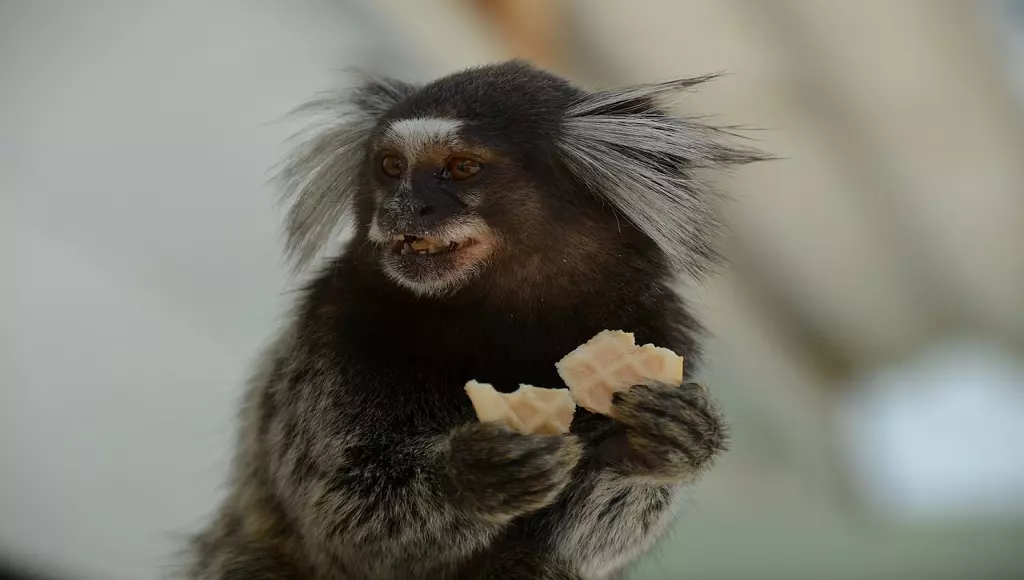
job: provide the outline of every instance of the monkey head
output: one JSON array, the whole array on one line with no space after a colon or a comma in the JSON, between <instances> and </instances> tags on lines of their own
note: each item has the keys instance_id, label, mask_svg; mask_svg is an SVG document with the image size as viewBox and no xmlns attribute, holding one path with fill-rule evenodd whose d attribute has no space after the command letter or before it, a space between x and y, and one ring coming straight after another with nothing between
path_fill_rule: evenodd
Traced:
<instances>
[{"instance_id":1,"label":"monkey head","mask_svg":"<svg viewBox=\"0 0 1024 580\"><path fill-rule=\"evenodd\" d=\"M298 149L280 174L284 193L293 199L288 222L289 249L296 264L306 264L338 233L346 215L354 215L356 240L392 282L421 296L448 296L472 285L503 292L521 283L555 284L577 278L570 275L610 260L649 259L670 269L702 274L713 261L711 238L717 229L708 186L697 175L700 168L744 163L761 158L757 152L727 144L725 131L664 113L665 99L707 79L689 79L589 93L555 76L516 61L459 72L421 86L386 78L366 78L346 95L328 95L303 108L335 116Z\"/></svg>"}]
</instances>

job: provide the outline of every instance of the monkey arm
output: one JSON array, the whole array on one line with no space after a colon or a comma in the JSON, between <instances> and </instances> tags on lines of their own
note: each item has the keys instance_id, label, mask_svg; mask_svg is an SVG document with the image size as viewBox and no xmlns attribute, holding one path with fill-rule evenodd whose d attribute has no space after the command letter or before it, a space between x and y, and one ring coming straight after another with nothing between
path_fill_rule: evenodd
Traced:
<instances>
[{"instance_id":1,"label":"monkey arm","mask_svg":"<svg viewBox=\"0 0 1024 580\"><path fill-rule=\"evenodd\" d=\"M601 576L620 568L651 546L674 517L674 506L683 486L690 483L711 465L715 457L727 447L726 425L719 410L702 387L688 383L682 386L636 386L615 396L613 403L620 431L597 446L583 471L582 479L551 513L557 530L553 537L559 555L571 562L585 575Z\"/></svg>"},{"instance_id":2,"label":"monkey arm","mask_svg":"<svg viewBox=\"0 0 1024 580\"><path fill-rule=\"evenodd\" d=\"M448 474L449 437L445 435L428 435L402 440L366 434L339 434L328 439L298 440L278 448L275 475L277 487L306 538L336 558L342 569L351 569L375 577L402 577L403 571L437 568L459 561L488 543L511 518L458 504L455 489Z\"/></svg>"},{"instance_id":3,"label":"monkey arm","mask_svg":"<svg viewBox=\"0 0 1024 580\"><path fill-rule=\"evenodd\" d=\"M282 425L268 432L276 489L306 538L339 560L336 565L374 577L409 577L410 570L437 571L451 569L488 544L513 518L548 506L566 486L582 452L580 442L571 436L523 436L494 424L472 423L444 433L401 434L404 426L382 425L348 417L342 418L320 406L316 430L287 426L286 413L279 414ZM323 434L324 425L360 425L352 431ZM306 417L304 422L315 421L309 413L293 414Z\"/></svg>"},{"instance_id":4,"label":"monkey arm","mask_svg":"<svg viewBox=\"0 0 1024 580\"><path fill-rule=\"evenodd\" d=\"M659 483L647 478L632 477L613 470L594 466L586 471L582 479L548 516L554 520L552 539L556 552L584 576L600 577L619 569L649 548L674 518L675 512L673 508L682 486L677 484Z\"/></svg>"}]
</instances>

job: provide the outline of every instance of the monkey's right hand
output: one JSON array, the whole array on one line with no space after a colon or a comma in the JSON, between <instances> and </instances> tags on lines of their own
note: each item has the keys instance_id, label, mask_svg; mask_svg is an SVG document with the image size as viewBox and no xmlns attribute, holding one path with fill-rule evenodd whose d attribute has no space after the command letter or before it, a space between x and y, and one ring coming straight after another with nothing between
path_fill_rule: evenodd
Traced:
<instances>
[{"instance_id":1,"label":"monkey's right hand","mask_svg":"<svg viewBox=\"0 0 1024 580\"><path fill-rule=\"evenodd\" d=\"M448 461L448 474L457 494L457 500L468 508L496 518L511 518L540 509L552 503L570 480L574 469L582 456L583 448L578 438L572 435L525 435L517 433L500 424L485 422L468 424L457 428L451 433Z\"/></svg>"}]
</instances>

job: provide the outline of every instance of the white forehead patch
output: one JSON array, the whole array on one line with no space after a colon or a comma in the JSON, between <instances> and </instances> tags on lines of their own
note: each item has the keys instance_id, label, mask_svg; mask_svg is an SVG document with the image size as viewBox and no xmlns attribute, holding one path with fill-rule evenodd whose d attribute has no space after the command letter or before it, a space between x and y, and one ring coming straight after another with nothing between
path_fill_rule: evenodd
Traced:
<instances>
[{"instance_id":1,"label":"white forehead patch","mask_svg":"<svg viewBox=\"0 0 1024 580\"><path fill-rule=\"evenodd\" d=\"M461 125L459 121L447 118L415 118L398 120L390 124L385 132L386 139L410 158L414 158L426 147L433 145L441 145L455 142Z\"/></svg>"}]
</instances>

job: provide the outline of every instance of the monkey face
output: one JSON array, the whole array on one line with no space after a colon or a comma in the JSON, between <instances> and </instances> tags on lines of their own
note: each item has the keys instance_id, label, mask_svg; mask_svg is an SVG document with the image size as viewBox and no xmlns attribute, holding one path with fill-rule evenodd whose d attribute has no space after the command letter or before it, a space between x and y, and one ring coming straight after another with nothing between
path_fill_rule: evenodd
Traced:
<instances>
[{"instance_id":1,"label":"monkey face","mask_svg":"<svg viewBox=\"0 0 1024 580\"><path fill-rule=\"evenodd\" d=\"M367 236L379 248L381 268L393 281L418 293L430 295L448 292L464 284L485 268L502 234L485 219L484 203L490 190L500 188L502 173L502 159L499 153L460 137L460 122L449 118L418 117L399 119L386 124L375 139L369 156L368 181L372 207Z\"/></svg>"},{"instance_id":2,"label":"monkey face","mask_svg":"<svg viewBox=\"0 0 1024 580\"><path fill-rule=\"evenodd\" d=\"M382 269L392 281L425 296L445 294L477 281L495 268L524 268L524 259L543 247L548 249L554 198L539 178L551 175L551 139L543 137L553 131L563 108L580 94L577 89L545 73L521 74L516 84L503 92L490 76L478 71L442 79L411 92L389 108L375 129L366 163L367 237L379 250ZM553 80L552 86L545 90L529 81Z\"/></svg>"}]
</instances>

